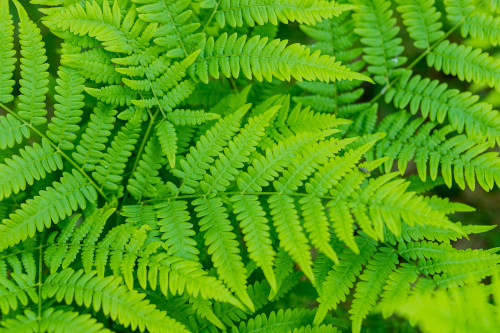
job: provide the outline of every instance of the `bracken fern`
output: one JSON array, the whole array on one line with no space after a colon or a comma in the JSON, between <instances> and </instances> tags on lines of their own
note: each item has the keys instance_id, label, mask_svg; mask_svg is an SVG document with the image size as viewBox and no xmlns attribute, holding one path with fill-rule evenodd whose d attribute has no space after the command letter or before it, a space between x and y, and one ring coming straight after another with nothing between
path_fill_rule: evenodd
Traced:
<instances>
[{"instance_id":1,"label":"bracken fern","mask_svg":"<svg viewBox=\"0 0 500 333\"><path fill-rule=\"evenodd\" d=\"M441 321L447 312L432 302L463 311L481 311L498 321L485 300L499 284L488 286L479 282L497 273L500 257L495 250L453 247L455 241L492 229L487 226L461 224L456 214L475 210L468 205L425 194L437 186L497 190L500 185L500 115L494 108L500 86L500 62L495 46L500 43L500 1L461 0L356 0L351 2L323 0L30 0L0 0L0 332L284 332L309 333L378 331L364 320L372 313L408 333L418 329L390 316L396 313L427 332L485 331L498 325L487 323ZM302 43L279 38L288 34ZM469 309L466 298L476 303Z\"/></svg>"}]
</instances>

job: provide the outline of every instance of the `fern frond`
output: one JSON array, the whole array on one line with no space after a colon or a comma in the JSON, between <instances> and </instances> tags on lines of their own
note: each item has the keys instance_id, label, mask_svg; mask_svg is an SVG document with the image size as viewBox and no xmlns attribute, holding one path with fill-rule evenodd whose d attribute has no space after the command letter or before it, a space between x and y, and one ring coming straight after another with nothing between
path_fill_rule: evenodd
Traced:
<instances>
[{"instance_id":1,"label":"fern frond","mask_svg":"<svg viewBox=\"0 0 500 333\"><path fill-rule=\"evenodd\" d=\"M157 186L163 183L159 175L159 171L164 163L161 146L156 137L152 136L149 140L135 171L127 186L127 189L135 199L140 200L144 197L154 197L158 195L158 190Z\"/></svg>"},{"instance_id":2,"label":"fern frond","mask_svg":"<svg viewBox=\"0 0 500 333\"><path fill-rule=\"evenodd\" d=\"M114 54L102 48L93 48L83 51L67 53L68 52L61 54L61 63L66 66L70 67L79 71L82 76L95 82L96 83L117 84L121 82L122 76L115 69L112 59L114 58Z\"/></svg>"},{"instance_id":3,"label":"fern frond","mask_svg":"<svg viewBox=\"0 0 500 333\"><path fill-rule=\"evenodd\" d=\"M60 333L67 332L84 333L88 332L107 333L112 332L104 327L103 329L103 324L98 322L88 314L81 314L70 309L60 310L56 310L53 308L48 308L42 313L40 318L37 314L30 310L25 310L23 314L19 314L14 318L8 318L1 323L5 330L13 332L31 333L40 332L49 332Z\"/></svg>"},{"instance_id":4,"label":"fern frond","mask_svg":"<svg viewBox=\"0 0 500 333\"><path fill-rule=\"evenodd\" d=\"M396 68L406 63L406 57L400 56L405 48L401 45L402 39L398 37L399 28L396 24L396 18L393 17L393 11L390 9L391 3L385 0L359 0L354 3L359 6L357 12L353 15L355 22L355 32L361 36L361 41L365 46L363 49L364 54L363 59L369 66L367 68L370 73L374 75L373 80L380 85L387 85L391 79L398 76L402 69Z\"/></svg>"},{"instance_id":5,"label":"fern frond","mask_svg":"<svg viewBox=\"0 0 500 333\"><path fill-rule=\"evenodd\" d=\"M200 125L212 120L218 119L221 116L217 115L219 114L206 112L203 110L194 110L180 109L176 109L167 115L167 119L175 125L179 126L192 125Z\"/></svg>"},{"instance_id":6,"label":"fern frond","mask_svg":"<svg viewBox=\"0 0 500 333\"><path fill-rule=\"evenodd\" d=\"M266 213L260 204L258 196L248 195L236 195L230 198L233 203L233 210L236 215L236 219L239 221L250 258L255 262L257 266L261 268L272 290L277 292L277 284L275 275L273 269L274 259L276 254L273 248L269 230L268 220L266 217Z\"/></svg>"},{"instance_id":7,"label":"fern frond","mask_svg":"<svg viewBox=\"0 0 500 333\"><path fill-rule=\"evenodd\" d=\"M200 219L199 223L200 227L200 231L204 232L205 243L208 247L208 252L211 256L215 267L220 277L236 294L247 307L253 311L253 304L247 293L246 286L246 271L239 253L238 243L235 239L235 235L228 217L227 211L219 197L209 198L203 197L193 201L197 215Z\"/></svg>"},{"instance_id":8,"label":"fern frond","mask_svg":"<svg viewBox=\"0 0 500 333\"><path fill-rule=\"evenodd\" d=\"M248 110L251 105L246 105L238 110L233 114L221 119L210 129L200 139L196 144L196 147L191 147L190 152L186 157L179 162L180 168L183 170L174 169L174 175L183 179L180 191L186 193L195 193L194 189L198 186L199 182L203 178L210 166L210 164L214 162L214 158L223 150L226 143L239 128L239 124L243 116Z\"/></svg>"},{"instance_id":9,"label":"fern frond","mask_svg":"<svg viewBox=\"0 0 500 333\"><path fill-rule=\"evenodd\" d=\"M20 305L27 306L29 302L38 303L38 294L36 289L35 278L37 274L35 260L33 256L33 252L24 252L20 255L14 252L9 254L3 253L5 256L0 257L0 286L0 309L3 315L8 315L10 312L18 309ZM31 250L27 246L24 250Z\"/></svg>"},{"instance_id":10,"label":"fern frond","mask_svg":"<svg viewBox=\"0 0 500 333\"><path fill-rule=\"evenodd\" d=\"M432 180L436 179L439 168L447 186L450 187L454 179L461 188L465 188L465 183L474 190L476 178L480 186L487 190L492 189L495 184L500 185L500 160L496 153L487 151L490 144L486 142L479 144L463 135L447 136L453 132L450 125L435 129L437 124L430 122L424 123L423 119L417 119L410 121L410 115L403 112L398 112L385 118L379 126L379 131L387 131L387 136L376 145L376 156L385 156L390 158L384 164L385 170L390 170L394 160L398 158L398 167L401 173L404 173L407 163L414 158L417 168L421 180L426 180L428 169Z\"/></svg>"},{"instance_id":11,"label":"fern frond","mask_svg":"<svg viewBox=\"0 0 500 333\"><path fill-rule=\"evenodd\" d=\"M0 116L0 149L4 150L6 147L12 148L16 144L20 144L24 139L30 137L30 131L27 125L23 123L15 117L9 114Z\"/></svg>"},{"instance_id":12,"label":"fern frond","mask_svg":"<svg viewBox=\"0 0 500 333\"><path fill-rule=\"evenodd\" d=\"M226 23L233 27L239 27L246 25L253 27L255 24L262 25L269 22L276 26L280 22L287 24L289 22L297 22L302 24L313 25L317 22L339 15L344 11L354 8L350 5L343 5L322 0L287 0L277 3L272 1L266 0L251 1L247 0L238 1L222 0L217 8L215 18L220 26L224 27Z\"/></svg>"},{"instance_id":13,"label":"fern frond","mask_svg":"<svg viewBox=\"0 0 500 333\"><path fill-rule=\"evenodd\" d=\"M47 137L51 139L61 150L70 150L74 148L72 141L76 140L77 135L73 133L78 132L80 119L83 113L82 108L84 105L82 91L83 93L85 79L79 75L77 71L66 67L62 66L58 72L59 77L56 81L58 85L55 89L57 93L54 97L57 102L54 106L54 115L48 125Z\"/></svg>"},{"instance_id":14,"label":"fern frond","mask_svg":"<svg viewBox=\"0 0 500 333\"><path fill-rule=\"evenodd\" d=\"M460 24L461 35L465 38L470 36L476 39L486 41L495 47L500 41L500 19L494 15L479 12L475 9L476 4L469 0L445 0L445 9L447 13L447 17L449 21L455 24ZM489 1L492 7L496 6L496 0Z\"/></svg>"},{"instance_id":15,"label":"fern frond","mask_svg":"<svg viewBox=\"0 0 500 333\"><path fill-rule=\"evenodd\" d=\"M24 204L0 224L0 251L35 235L36 231L41 231L45 228L49 228L53 223L57 224L60 220L70 216L73 212L79 208L84 209L87 205L86 200L94 204L97 199L97 195L96 191L78 171L74 170L70 173L64 173L60 180L44 190L32 199L28 199Z\"/></svg>"},{"instance_id":16,"label":"fern frond","mask_svg":"<svg viewBox=\"0 0 500 333\"><path fill-rule=\"evenodd\" d=\"M322 54L318 51L311 54L311 50L300 44L292 44L287 46L287 41L276 39L270 41L265 37L255 36L247 40L247 34L238 37L236 33L229 36L225 33L216 40L210 37L199 46L202 50L197 60L191 68L192 73L200 78L201 82L208 83L209 75L219 79L220 74L228 78L232 77L238 78L241 70L246 78L250 79L254 77L259 81L266 80L271 83L273 76L283 81L290 81L292 78L299 81L306 80L311 81L315 79L326 82L340 80L355 80L372 81L364 75L354 72L342 65L332 57Z\"/></svg>"},{"instance_id":17,"label":"fern frond","mask_svg":"<svg viewBox=\"0 0 500 333\"><path fill-rule=\"evenodd\" d=\"M199 251L196 247L196 241L192 238L195 234L195 232L192 228L193 224L189 222L191 218L189 213L187 210L187 202L183 200L175 200L169 199L155 206L158 219L159 230L163 233L162 237L168 249L167 254L188 260L197 261L198 257Z\"/></svg>"},{"instance_id":18,"label":"fern frond","mask_svg":"<svg viewBox=\"0 0 500 333\"><path fill-rule=\"evenodd\" d=\"M27 146L23 149L19 149L19 154L6 159L0 165L0 200L18 192L25 190L26 185L32 185L35 180L43 179L50 173L63 168L63 163L60 154L51 146L47 140L43 139L41 145L36 143L31 147Z\"/></svg>"},{"instance_id":19,"label":"fern frond","mask_svg":"<svg viewBox=\"0 0 500 333\"><path fill-rule=\"evenodd\" d=\"M95 272L85 273L81 270L77 271L69 268L65 270L49 276L44 283L42 290L42 297L45 299L54 297L59 302L63 301L69 305L74 302L78 305L93 306L95 311L101 310L106 315L119 322L125 327L130 327L134 330L138 328L142 332L147 329L150 332L188 332L183 325L166 316L164 312L158 310L145 299L145 294L141 294L134 290L129 290L120 284L120 280L111 276L104 278L97 277Z\"/></svg>"},{"instance_id":20,"label":"fern frond","mask_svg":"<svg viewBox=\"0 0 500 333\"><path fill-rule=\"evenodd\" d=\"M141 49L142 45L150 39L156 28L156 24L146 25L143 21L137 20L135 8L133 5L122 20L121 9L118 1L114 1L111 6L107 0L100 2L93 0L91 1L86 1L82 4L78 3L53 13L45 18L44 24L51 29L55 30L70 31L74 34L80 36L87 35L94 38L100 42L107 51L114 52L121 52L129 54L133 53L135 49Z\"/></svg>"},{"instance_id":21,"label":"fern frond","mask_svg":"<svg viewBox=\"0 0 500 333\"><path fill-rule=\"evenodd\" d=\"M72 154L73 158L81 165L85 171L93 171L101 158L102 158L104 149L106 148L106 144L113 128L117 111L101 103L98 103L90 117L90 121L87 128L75 150Z\"/></svg>"},{"instance_id":22,"label":"fern frond","mask_svg":"<svg viewBox=\"0 0 500 333\"><path fill-rule=\"evenodd\" d=\"M80 216L78 215L71 219L62 230L60 234L53 238L53 242L48 242L48 244L54 243L46 249L44 259L52 272L56 272L61 266L64 270L75 260L81 249L82 251L82 261L86 272L89 272L92 266L91 262L95 249L94 247L105 226L107 220L115 209L103 208L95 211L92 215L88 217L78 226L75 225L79 222Z\"/></svg>"},{"instance_id":23,"label":"fern frond","mask_svg":"<svg viewBox=\"0 0 500 333\"><path fill-rule=\"evenodd\" d=\"M137 98L137 93L127 86L121 85L109 85L99 88L85 87L85 91L91 96L95 97L99 101L106 104L111 105L121 105L119 106L127 105L131 105L133 100Z\"/></svg>"},{"instance_id":24,"label":"fern frond","mask_svg":"<svg viewBox=\"0 0 500 333\"><path fill-rule=\"evenodd\" d=\"M384 99L388 103L392 101L396 107L403 109L409 106L411 113L415 114L420 110L422 117L442 123L447 119L454 130L460 133L465 131L470 138L487 138L492 146L496 143L500 145L500 122L497 111L493 110L491 105L484 103L477 103L479 96L466 92L461 93L455 89L448 89L447 83L441 83L437 80L431 80L427 78L423 78L419 75L411 76L411 72L407 72L396 84L388 89Z\"/></svg>"},{"instance_id":25,"label":"fern frond","mask_svg":"<svg viewBox=\"0 0 500 333\"><path fill-rule=\"evenodd\" d=\"M21 70L20 91L18 109L18 116L32 125L37 126L46 123L45 95L48 91L48 78L49 74L47 70L49 66L46 62L47 58L45 52L44 43L39 29L34 22L30 20L24 8L15 0L15 3L20 18L19 27L19 35L21 47L21 55L20 66Z\"/></svg>"},{"instance_id":26,"label":"fern frond","mask_svg":"<svg viewBox=\"0 0 500 333\"><path fill-rule=\"evenodd\" d=\"M191 1L189 0L176 1L170 0L132 0L138 4L142 4L137 9L140 18L145 21L158 24L154 37L154 43L165 47L169 50L166 56L172 56L187 55L188 50L190 50L203 38L203 34L196 32L201 25L192 19L192 12L189 8Z\"/></svg>"},{"instance_id":27,"label":"fern frond","mask_svg":"<svg viewBox=\"0 0 500 333\"><path fill-rule=\"evenodd\" d=\"M317 133L304 132L291 137L273 146L273 148L266 150L266 154L261 156L253 161L252 165L248 167L247 171L238 177L237 182L239 189L243 192L258 192L262 191L262 187L268 186L270 181L277 177L282 168L292 162L292 157L296 153L306 149L311 144L336 132L335 130L327 130Z\"/></svg>"},{"instance_id":28,"label":"fern frond","mask_svg":"<svg viewBox=\"0 0 500 333\"><path fill-rule=\"evenodd\" d=\"M261 138L264 136L266 127L268 126L271 119L275 114L279 107L273 107L261 115L250 118L247 125L242 129L238 135L228 142L224 152L219 154L219 158L214 162L214 166L211 167L210 174L205 174L204 180L200 182L200 187L205 193L222 192L228 187L238 173L238 169L243 168L244 164L249 161L248 157L256 148Z\"/></svg>"},{"instance_id":29,"label":"fern frond","mask_svg":"<svg viewBox=\"0 0 500 333\"><path fill-rule=\"evenodd\" d=\"M399 267L390 274L383 289L381 296L380 306L382 309L383 316L386 318L393 314L398 307L399 306L405 303L412 286L417 279L420 272L419 272L417 267L408 263L401 263Z\"/></svg>"},{"instance_id":30,"label":"fern frond","mask_svg":"<svg viewBox=\"0 0 500 333\"><path fill-rule=\"evenodd\" d=\"M123 171L126 167L126 163L131 155L138 138L142 122L142 115L139 109L134 115L120 130L116 135L105 153L103 154L99 164L95 167L95 171L92 174L96 181L100 184L102 188L113 191L118 189L118 185L121 181L123 177Z\"/></svg>"},{"instance_id":31,"label":"fern frond","mask_svg":"<svg viewBox=\"0 0 500 333\"><path fill-rule=\"evenodd\" d=\"M452 43L446 40L438 44L426 57L428 66L433 66L436 70L441 71L446 74L450 74L458 77L461 81L474 82L480 84L487 85L500 91L500 61L494 58L487 53L478 48Z\"/></svg>"},{"instance_id":32,"label":"fern frond","mask_svg":"<svg viewBox=\"0 0 500 333\"><path fill-rule=\"evenodd\" d=\"M434 0L410 0L412 1L397 0L398 5L397 9L401 14L410 36L414 41L415 47L426 50L429 50L432 44L444 36L444 32L441 30L442 24L439 20L441 16L440 12L436 11L435 2Z\"/></svg>"},{"instance_id":33,"label":"fern frond","mask_svg":"<svg viewBox=\"0 0 500 333\"><path fill-rule=\"evenodd\" d=\"M388 248L381 248L368 262L365 271L360 277L361 281L357 284L355 293L353 303L349 311L353 324L352 332L361 332L361 325L363 320L374 306L375 303L387 279L397 263L397 254L392 250Z\"/></svg>"},{"instance_id":34,"label":"fern frond","mask_svg":"<svg viewBox=\"0 0 500 333\"><path fill-rule=\"evenodd\" d=\"M253 318L246 322L241 322L239 327L234 327L232 331L234 333L248 333L260 331L264 332L273 330L273 327L279 327L284 331L291 331L296 328L299 328L308 324L312 317L312 313L310 311L303 309L289 309L285 311L281 310L277 312L272 311L269 315L261 314Z\"/></svg>"},{"instance_id":35,"label":"fern frond","mask_svg":"<svg viewBox=\"0 0 500 333\"><path fill-rule=\"evenodd\" d=\"M156 128L156 132L161 149L161 154L167 157L167 159L171 168L175 168L177 149L177 134L174 126L169 120L163 120L157 124Z\"/></svg>"},{"instance_id":36,"label":"fern frond","mask_svg":"<svg viewBox=\"0 0 500 333\"><path fill-rule=\"evenodd\" d=\"M340 302L346 300L346 296L349 294L354 282L361 271L363 266L376 251L376 242L368 237L356 237L357 246L359 250L358 254L349 249L344 249L340 256L340 265L334 265L323 283L322 292L318 300L320 304L314 319L314 324L319 325L323 320L327 313L331 309L335 309Z\"/></svg>"},{"instance_id":37,"label":"fern frond","mask_svg":"<svg viewBox=\"0 0 500 333\"><path fill-rule=\"evenodd\" d=\"M14 65L16 62L14 46L13 42L14 28L12 17L9 12L9 0L2 0L0 3L0 41L2 48L0 55L0 103L8 103L14 99L12 92L15 82L12 78L15 67Z\"/></svg>"},{"instance_id":38,"label":"fern frond","mask_svg":"<svg viewBox=\"0 0 500 333\"><path fill-rule=\"evenodd\" d=\"M314 285L315 279L312 270L312 259L309 251L310 247L302 226L299 220L298 212L295 207L294 200L290 196L284 195L271 195L268 201L274 225L278 234L280 245L285 251L289 253L293 260L299 264L303 272L311 281Z\"/></svg>"}]
</instances>

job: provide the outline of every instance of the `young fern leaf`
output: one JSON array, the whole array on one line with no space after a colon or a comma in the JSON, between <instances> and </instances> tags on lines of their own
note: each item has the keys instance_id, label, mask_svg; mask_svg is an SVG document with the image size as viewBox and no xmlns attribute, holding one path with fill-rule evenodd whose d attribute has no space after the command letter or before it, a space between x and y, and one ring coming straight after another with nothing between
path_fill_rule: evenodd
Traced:
<instances>
[{"instance_id":1,"label":"young fern leaf","mask_svg":"<svg viewBox=\"0 0 500 333\"><path fill-rule=\"evenodd\" d=\"M0 309L3 315L7 315L12 311L16 311L20 305L27 306L29 302L38 303L38 294L36 289L35 280L37 273L37 269L33 255L33 252L23 252L20 256L15 252L8 254L2 251L2 257L0 257L0 267L2 268L0 272ZM28 246L23 250L32 250Z\"/></svg>"},{"instance_id":2,"label":"young fern leaf","mask_svg":"<svg viewBox=\"0 0 500 333\"><path fill-rule=\"evenodd\" d=\"M334 16L338 16L344 11L355 8L351 5L344 5L321 0L286 0L277 3L273 1L265 0L252 1L246 0L238 1L222 0L217 8L215 18L220 26L224 27L226 23L233 27L240 27L246 25L253 27L255 24L262 25L268 22L274 25L278 25L280 21L285 24L289 22L297 22L303 24L313 25L321 20L330 18Z\"/></svg>"},{"instance_id":3,"label":"young fern leaf","mask_svg":"<svg viewBox=\"0 0 500 333\"><path fill-rule=\"evenodd\" d=\"M48 91L48 78L49 74L46 70L50 67L46 62L47 58L45 54L45 45L40 34L40 30L35 23L30 20L25 10L18 1L14 1L20 18L19 25L19 35L21 47L21 55L20 66L21 70L20 91L18 109L18 116L31 125L36 126L43 124L47 121L45 117L47 112L45 109L45 95Z\"/></svg>"},{"instance_id":4,"label":"young fern leaf","mask_svg":"<svg viewBox=\"0 0 500 333\"><path fill-rule=\"evenodd\" d=\"M96 98L100 102L110 105L121 105L119 106L127 105L131 105L133 100L136 100L137 96L136 92L126 86L122 85L109 85L99 88L85 87L85 91L91 96Z\"/></svg>"},{"instance_id":5,"label":"young fern leaf","mask_svg":"<svg viewBox=\"0 0 500 333\"><path fill-rule=\"evenodd\" d=\"M12 18L9 12L9 0L1 0L0 5L0 42L2 46L0 53L0 103L8 103L14 99L12 93L15 82L12 78L15 67L14 65L16 62L13 40L14 28Z\"/></svg>"},{"instance_id":6,"label":"young fern leaf","mask_svg":"<svg viewBox=\"0 0 500 333\"><path fill-rule=\"evenodd\" d=\"M220 115L216 113L209 113L202 110L192 110L180 109L176 109L167 115L167 119L175 125L179 126L192 125L200 125L212 120L219 119Z\"/></svg>"},{"instance_id":7,"label":"young fern leaf","mask_svg":"<svg viewBox=\"0 0 500 333\"><path fill-rule=\"evenodd\" d=\"M285 140L276 145L271 149L266 150L266 154L261 156L253 161L252 165L248 167L247 171L239 175L237 182L239 188L243 193L248 192L261 192L263 187L267 186L274 178L278 176L278 171L281 171L283 167L292 162L292 156L296 153L306 149L308 145L313 143L336 132L336 130L326 130L321 132L313 133L308 132L300 133Z\"/></svg>"},{"instance_id":8,"label":"young fern leaf","mask_svg":"<svg viewBox=\"0 0 500 333\"><path fill-rule=\"evenodd\" d=\"M19 154L6 159L0 165L0 200L10 196L26 189L26 185L32 185L35 180L40 180L45 178L47 174L63 168L63 163L60 154L54 150L47 140L43 139L41 146L35 142L33 147L26 146L25 148L19 150Z\"/></svg>"},{"instance_id":9,"label":"young fern leaf","mask_svg":"<svg viewBox=\"0 0 500 333\"><path fill-rule=\"evenodd\" d=\"M419 273L418 269L414 265L407 263L401 263L399 268L398 268L391 273L388 278L381 297L380 306L382 309L383 316L387 318L394 313L397 308L404 303L411 289L411 285L417 280ZM401 253L399 250L397 254Z\"/></svg>"},{"instance_id":10,"label":"young fern leaf","mask_svg":"<svg viewBox=\"0 0 500 333\"><path fill-rule=\"evenodd\" d=\"M84 177L75 170L71 173L64 173L60 180L44 190L40 191L39 195L32 199L28 199L24 204L0 224L0 251L15 245L29 237L33 237L37 230L40 232L70 215L79 208L84 209L87 205L86 200L91 203L95 203L97 199L97 194L94 188L88 183Z\"/></svg>"},{"instance_id":11,"label":"young fern leaf","mask_svg":"<svg viewBox=\"0 0 500 333\"><path fill-rule=\"evenodd\" d=\"M226 78L238 78L241 70L247 79L254 77L259 81L265 80L271 83L273 76L283 81L290 81L292 78L299 81L306 80L311 81L315 79L326 82L340 80L355 80L372 81L368 77L352 71L329 56L323 55L318 51L311 54L311 50L300 44L292 44L287 46L287 41L276 39L269 41L267 37L255 36L247 40L247 35L237 36L237 32L229 36L225 32L216 41L211 36L198 47L202 50L197 60L191 68L191 74L199 77L202 82L208 83L209 75L219 79L221 73Z\"/></svg>"}]
</instances>

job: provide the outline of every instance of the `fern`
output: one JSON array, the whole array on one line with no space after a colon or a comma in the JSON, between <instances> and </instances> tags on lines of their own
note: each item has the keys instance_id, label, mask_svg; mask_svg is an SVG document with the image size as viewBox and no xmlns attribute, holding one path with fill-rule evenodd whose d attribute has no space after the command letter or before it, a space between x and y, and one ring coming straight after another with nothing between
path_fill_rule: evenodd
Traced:
<instances>
[{"instance_id":1,"label":"fern","mask_svg":"<svg viewBox=\"0 0 500 333\"><path fill-rule=\"evenodd\" d=\"M353 2L321 0L252 1L244 0L54 0L0 1L0 332L282 332L303 333L395 331L483 332L496 330L496 309L488 297L499 292L496 279L500 258L487 211L493 212L500 183L500 124L498 90L499 3L495 1L451 0L357 0ZM478 199L483 213L471 214ZM477 185L489 193L475 191Z\"/></svg>"}]
</instances>

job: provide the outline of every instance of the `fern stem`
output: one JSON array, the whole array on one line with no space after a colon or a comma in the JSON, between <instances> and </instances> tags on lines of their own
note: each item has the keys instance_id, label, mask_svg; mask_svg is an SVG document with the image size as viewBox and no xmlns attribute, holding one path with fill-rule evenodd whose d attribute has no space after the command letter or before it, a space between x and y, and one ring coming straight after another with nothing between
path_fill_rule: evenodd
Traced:
<instances>
[{"instance_id":1,"label":"fern stem","mask_svg":"<svg viewBox=\"0 0 500 333\"><path fill-rule=\"evenodd\" d=\"M432 45L418 56L415 60L408 65L405 69L410 70L416 65L434 49L438 45L465 22L465 18L464 18L454 26L439 39ZM385 93L388 89L398 82L401 77L402 76L398 76L387 84L383 89L368 102L370 105L378 101Z\"/></svg>"},{"instance_id":2,"label":"fern stem","mask_svg":"<svg viewBox=\"0 0 500 333\"><path fill-rule=\"evenodd\" d=\"M21 121L27 126L31 129L42 138L46 139L53 148L65 159L76 169L82 174L97 191L103 198L106 202L110 202L109 201L105 193L99 187L94 181L75 161L66 154L46 136L31 124L26 121L18 116L17 113L12 110L6 106L2 103L0 103L0 106L6 111Z\"/></svg>"},{"instance_id":3,"label":"fern stem","mask_svg":"<svg viewBox=\"0 0 500 333\"><path fill-rule=\"evenodd\" d=\"M206 29L211 22L215 16L215 15L217 12L219 6L222 0L218 0L217 2L216 0L216 4L210 16L207 20L203 25L203 29L202 32L203 34L206 30Z\"/></svg>"}]
</instances>

